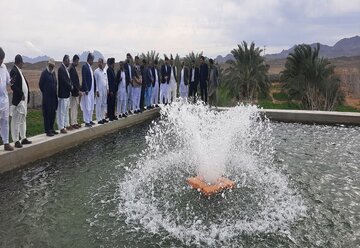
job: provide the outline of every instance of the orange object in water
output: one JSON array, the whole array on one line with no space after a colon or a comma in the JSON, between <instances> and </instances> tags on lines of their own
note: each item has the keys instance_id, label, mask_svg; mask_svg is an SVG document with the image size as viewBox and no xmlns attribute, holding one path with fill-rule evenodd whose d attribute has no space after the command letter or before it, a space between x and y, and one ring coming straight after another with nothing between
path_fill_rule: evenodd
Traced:
<instances>
[{"instance_id":1,"label":"orange object in water","mask_svg":"<svg viewBox=\"0 0 360 248\"><path fill-rule=\"evenodd\" d=\"M194 188L198 190L206 196L210 196L221 191L225 189L231 189L235 187L235 183L229 179L222 177L218 179L216 184L210 184L210 185L204 181L201 177L197 176L196 177L192 177L187 179L188 184Z\"/></svg>"}]
</instances>

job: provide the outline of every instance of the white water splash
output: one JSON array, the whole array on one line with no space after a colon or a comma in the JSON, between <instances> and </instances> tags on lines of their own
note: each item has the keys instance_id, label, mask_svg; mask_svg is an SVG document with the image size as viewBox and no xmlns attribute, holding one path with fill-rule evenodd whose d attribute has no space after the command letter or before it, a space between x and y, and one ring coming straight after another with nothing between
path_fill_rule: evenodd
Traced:
<instances>
[{"instance_id":1,"label":"white water splash","mask_svg":"<svg viewBox=\"0 0 360 248\"><path fill-rule=\"evenodd\" d=\"M278 232L284 234L289 233L289 226L300 216L305 214L306 209L301 198L293 189L289 188L287 178L274 167L273 158L272 132L269 120L262 120L256 106L238 106L227 111L218 112L200 104L195 105L176 102L170 106L162 107L161 118L151 126L146 137L147 147L141 154L136 164L131 166L119 186L120 203L119 214L126 216L127 224L143 228L150 234L157 234L164 238L169 237L175 238L188 245L211 246L223 245L238 239L242 235ZM238 188L211 198L205 198L186 184L186 179L197 174L203 175L208 182L214 182L218 177L223 175L236 182Z\"/></svg>"}]
</instances>

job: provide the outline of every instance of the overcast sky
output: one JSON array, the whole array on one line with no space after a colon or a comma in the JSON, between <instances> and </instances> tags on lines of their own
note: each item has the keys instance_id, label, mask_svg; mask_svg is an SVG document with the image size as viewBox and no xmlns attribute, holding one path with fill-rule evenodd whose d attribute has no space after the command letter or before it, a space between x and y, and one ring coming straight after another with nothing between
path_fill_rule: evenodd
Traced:
<instances>
[{"instance_id":1,"label":"overcast sky","mask_svg":"<svg viewBox=\"0 0 360 248\"><path fill-rule=\"evenodd\" d=\"M294 44L320 42L331 46L341 38L360 35L360 0L196 0L131 0L127 1L119 0L90 0L86 1L82 0L1 0L0 45L6 52L6 61L12 61L17 53L33 57L45 54L59 60L65 54L71 55L89 50L100 50L106 57L113 56L117 60L125 58L127 52L134 54L154 50L160 53L179 53L182 57L192 51L197 52L203 51L205 56L212 57L228 54L238 44L244 40L248 42L254 41L256 45L262 47L266 45L266 53L274 53L290 47Z\"/></svg>"}]
</instances>

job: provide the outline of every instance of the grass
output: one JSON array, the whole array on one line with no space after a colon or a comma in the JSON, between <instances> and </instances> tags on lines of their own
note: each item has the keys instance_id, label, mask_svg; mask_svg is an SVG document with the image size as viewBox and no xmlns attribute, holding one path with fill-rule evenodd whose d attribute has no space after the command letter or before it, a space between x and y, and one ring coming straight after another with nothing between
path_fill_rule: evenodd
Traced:
<instances>
[{"instance_id":1,"label":"grass","mask_svg":"<svg viewBox=\"0 0 360 248\"><path fill-rule=\"evenodd\" d=\"M263 108L266 109L292 109L297 110L301 109L299 104L291 102L281 103L273 103L271 100L267 99L262 99L258 101L258 106Z\"/></svg>"},{"instance_id":2,"label":"grass","mask_svg":"<svg viewBox=\"0 0 360 248\"><path fill-rule=\"evenodd\" d=\"M351 106L345 105L340 105L336 107L335 111L344 112L360 112L360 110L357 109Z\"/></svg>"},{"instance_id":3,"label":"grass","mask_svg":"<svg viewBox=\"0 0 360 248\"><path fill-rule=\"evenodd\" d=\"M39 109L30 109L28 110L27 119L27 136L29 137L44 133L44 128L42 111Z\"/></svg>"},{"instance_id":4,"label":"grass","mask_svg":"<svg viewBox=\"0 0 360 248\"><path fill-rule=\"evenodd\" d=\"M273 97L275 100L282 101L287 101L289 98L288 94L287 94L283 92L275 92L277 93L273 93Z\"/></svg>"}]
</instances>

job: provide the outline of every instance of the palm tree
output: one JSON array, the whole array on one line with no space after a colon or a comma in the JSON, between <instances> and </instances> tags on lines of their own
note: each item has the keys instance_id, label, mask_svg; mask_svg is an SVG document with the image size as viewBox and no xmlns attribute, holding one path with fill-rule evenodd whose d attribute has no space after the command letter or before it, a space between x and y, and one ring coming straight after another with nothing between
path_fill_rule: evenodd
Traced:
<instances>
[{"instance_id":1,"label":"palm tree","mask_svg":"<svg viewBox=\"0 0 360 248\"><path fill-rule=\"evenodd\" d=\"M227 61L225 65L226 67L223 74L223 87L227 88L226 92L230 98L234 98L238 101L243 100L253 100L259 97L268 95L270 84L267 73L269 68L265 63L264 59L261 55L262 49L255 47L254 41L251 43L249 48L247 43L244 41L239 46L231 51L231 52L235 60Z\"/></svg>"},{"instance_id":2,"label":"palm tree","mask_svg":"<svg viewBox=\"0 0 360 248\"><path fill-rule=\"evenodd\" d=\"M184 57L184 61L187 66L190 66L193 60L194 60L196 65L199 65L200 63L200 57L203 56L203 52L198 53L194 53L193 51Z\"/></svg>"},{"instance_id":3,"label":"palm tree","mask_svg":"<svg viewBox=\"0 0 360 248\"><path fill-rule=\"evenodd\" d=\"M140 56L141 59L146 59L147 62L158 60L160 63L160 60L159 53L158 53L154 50L150 50L152 51L148 51L145 55L145 53L142 53Z\"/></svg>"},{"instance_id":4,"label":"palm tree","mask_svg":"<svg viewBox=\"0 0 360 248\"><path fill-rule=\"evenodd\" d=\"M285 83L284 87L288 92L290 99L295 99L300 100L304 109L319 110L333 110L341 100L342 94L340 88L340 80L334 73L334 65L333 67L327 58L319 57L320 46L319 42L314 49L309 45L304 44L296 46L293 53L290 53L286 60L285 68L281 73L280 79Z\"/></svg>"}]
</instances>

